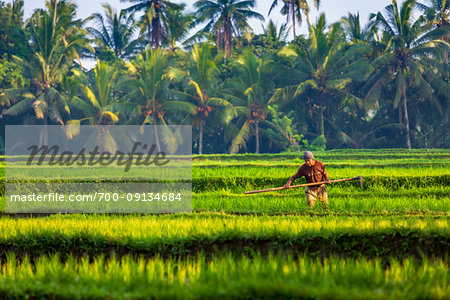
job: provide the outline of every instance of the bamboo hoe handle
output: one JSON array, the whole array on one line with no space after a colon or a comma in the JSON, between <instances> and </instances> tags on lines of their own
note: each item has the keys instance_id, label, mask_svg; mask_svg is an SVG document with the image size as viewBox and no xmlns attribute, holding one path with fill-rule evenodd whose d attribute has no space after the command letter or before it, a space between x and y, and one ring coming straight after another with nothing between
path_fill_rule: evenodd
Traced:
<instances>
[{"instance_id":1,"label":"bamboo hoe handle","mask_svg":"<svg viewBox=\"0 0 450 300\"><path fill-rule=\"evenodd\" d=\"M279 190L288 189L283 186L284 187L279 187L267 189L258 190L250 191L246 191L245 194L249 194L266 192ZM359 176L352 178L340 179L328 181L331 183L337 182L341 182L355 180L359 180L360 185L362 186L362 177L360 174ZM296 188L300 187L311 186L320 185L326 183L326 181L321 181L323 182L320 182L304 184L290 186L290 188Z\"/></svg>"}]
</instances>

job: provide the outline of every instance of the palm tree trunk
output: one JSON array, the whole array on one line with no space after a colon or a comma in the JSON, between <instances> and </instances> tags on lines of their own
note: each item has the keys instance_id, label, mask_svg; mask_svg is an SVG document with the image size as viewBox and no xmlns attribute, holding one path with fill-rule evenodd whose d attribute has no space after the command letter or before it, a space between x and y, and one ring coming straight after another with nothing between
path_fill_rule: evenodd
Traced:
<instances>
[{"instance_id":1,"label":"palm tree trunk","mask_svg":"<svg viewBox=\"0 0 450 300\"><path fill-rule=\"evenodd\" d=\"M219 26L217 37L217 49L220 53L221 47L221 27Z\"/></svg>"},{"instance_id":2,"label":"palm tree trunk","mask_svg":"<svg viewBox=\"0 0 450 300\"><path fill-rule=\"evenodd\" d=\"M97 144L99 153L102 153L102 147L103 149L102 140L102 130L101 125L97 125L96 127L98 128L97 140Z\"/></svg>"},{"instance_id":3,"label":"palm tree trunk","mask_svg":"<svg viewBox=\"0 0 450 300\"><path fill-rule=\"evenodd\" d=\"M57 4L58 0L55 0L54 10L53 23L53 35L55 32L55 26L56 20L57 8Z\"/></svg>"},{"instance_id":4,"label":"palm tree trunk","mask_svg":"<svg viewBox=\"0 0 450 300\"><path fill-rule=\"evenodd\" d=\"M324 130L324 108L322 99L320 99L320 129L320 134L325 137Z\"/></svg>"},{"instance_id":5,"label":"palm tree trunk","mask_svg":"<svg viewBox=\"0 0 450 300\"><path fill-rule=\"evenodd\" d=\"M200 125L199 142L199 155L203 154L202 153L203 143L203 129L205 124L205 120L203 116L202 116L200 121Z\"/></svg>"},{"instance_id":6,"label":"palm tree trunk","mask_svg":"<svg viewBox=\"0 0 450 300\"><path fill-rule=\"evenodd\" d=\"M153 38L154 47L155 49L159 48L159 35L160 37L159 28L159 23L157 19L157 17L156 17L152 20Z\"/></svg>"},{"instance_id":7,"label":"palm tree trunk","mask_svg":"<svg viewBox=\"0 0 450 300\"><path fill-rule=\"evenodd\" d=\"M409 125L409 119L407 107L407 101L406 92L404 89L403 94L403 103L405 116L406 130L406 140L408 149L411 149L410 130Z\"/></svg>"},{"instance_id":8,"label":"palm tree trunk","mask_svg":"<svg viewBox=\"0 0 450 300\"><path fill-rule=\"evenodd\" d=\"M255 127L256 143L256 152L258 155L259 151L259 124L258 120L255 120Z\"/></svg>"},{"instance_id":9,"label":"palm tree trunk","mask_svg":"<svg viewBox=\"0 0 450 300\"><path fill-rule=\"evenodd\" d=\"M227 54L228 57L230 57L232 53L232 42L231 23L229 19L227 19L225 23L224 34L225 32L225 50Z\"/></svg>"},{"instance_id":10,"label":"palm tree trunk","mask_svg":"<svg viewBox=\"0 0 450 300\"><path fill-rule=\"evenodd\" d=\"M44 126L43 135L43 144L44 146L48 146L48 128L47 115L44 111L43 122Z\"/></svg>"},{"instance_id":11,"label":"palm tree trunk","mask_svg":"<svg viewBox=\"0 0 450 300\"><path fill-rule=\"evenodd\" d=\"M156 114L153 114L153 124L155 137L157 146L158 152L161 152L161 149L159 140L159 136L157 126L157 118Z\"/></svg>"},{"instance_id":12,"label":"palm tree trunk","mask_svg":"<svg viewBox=\"0 0 450 300\"><path fill-rule=\"evenodd\" d=\"M324 131L324 111L322 107L321 106L320 113L320 119L321 117L320 124L320 132L322 136L325 136Z\"/></svg>"},{"instance_id":13,"label":"palm tree trunk","mask_svg":"<svg viewBox=\"0 0 450 300\"><path fill-rule=\"evenodd\" d=\"M293 30L294 40L296 36L295 22L296 24L295 19L295 5L294 0L290 0L291 12L292 21L293 25Z\"/></svg>"},{"instance_id":14,"label":"palm tree trunk","mask_svg":"<svg viewBox=\"0 0 450 300\"><path fill-rule=\"evenodd\" d=\"M305 12L306 20L308 28L311 26L309 18L309 14Z\"/></svg>"},{"instance_id":15,"label":"palm tree trunk","mask_svg":"<svg viewBox=\"0 0 450 300\"><path fill-rule=\"evenodd\" d=\"M155 7L155 16L152 17L151 24L152 31L151 34L152 38L151 39L151 46L156 49L159 48L161 39L161 34L159 25L160 21L159 16L159 10L160 4L158 0L154 1Z\"/></svg>"},{"instance_id":16,"label":"palm tree trunk","mask_svg":"<svg viewBox=\"0 0 450 300\"><path fill-rule=\"evenodd\" d=\"M152 34L150 26L149 25L147 34L148 36L148 42L151 48L152 46L153 48L152 35Z\"/></svg>"}]
</instances>

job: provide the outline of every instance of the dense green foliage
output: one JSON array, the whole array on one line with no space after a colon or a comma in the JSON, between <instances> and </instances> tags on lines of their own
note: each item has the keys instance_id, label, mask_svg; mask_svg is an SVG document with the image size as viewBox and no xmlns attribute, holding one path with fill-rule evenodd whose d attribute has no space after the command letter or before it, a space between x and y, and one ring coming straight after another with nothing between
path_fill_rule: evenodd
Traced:
<instances>
[{"instance_id":1,"label":"dense green foliage","mask_svg":"<svg viewBox=\"0 0 450 300\"><path fill-rule=\"evenodd\" d=\"M293 26L295 39L287 41L288 27L283 23L279 29L270 21L262 34L255 35L248 21L252 18L263 20L263 16L254 10L256 2L234 0L196 1L196 14L187 13L185 4L175 4L168 0L130 1L128 9L119 12L109 5L104 5L104 14L97 12L85 20L78 19L76 5L66 0L46 0L46 9L39 9L24 21L22 0L15 0L11 3L0 2L0 82L1 124L189 124L193 125L193 153L277 152L345 148L450 147L449 123L448 56L449 44L448 1L422 3L418 0L394 1L381 12L374 12L365 27L358 14L345 16L340 22L328 24L324 13L313 23L309 18L311 4L306 1L273 1L271 10L279 8ZM308 31L308 35L295 35L295 24L302 20ZM97 66L90 70L83 68L83 58L97 58ZM189 36L196 25L202 25L200 31ZM317 9L320 1L313 1ZM0 152L5 150L1 141Z\"/></svg>"}]
</instances>

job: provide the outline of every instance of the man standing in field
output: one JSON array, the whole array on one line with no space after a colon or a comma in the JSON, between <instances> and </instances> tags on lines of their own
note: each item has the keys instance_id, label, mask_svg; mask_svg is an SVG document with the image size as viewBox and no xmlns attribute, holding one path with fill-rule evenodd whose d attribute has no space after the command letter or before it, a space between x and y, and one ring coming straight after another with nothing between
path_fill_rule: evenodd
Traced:
<instances>
[{"instance_id":1,"label":"man standing in field","mask_svg":"<svg viewBox=\"0 0 450 300\"><path fill-rule=\"evenodd\" d=\"M305 176L307 183L324 182L322 181L328 182L329 180L327 172L325 170L325 166L321 161L315 160L313 154L309 151L305 151L303 157L305 163L300 166L298 170L288 181L284 186L286 188L290 188L291 183L296 179ZM317 200L321 201L324 205L325 209L328 209L328 198L326 186L324 184L320 184L322 185L310 186L305 187L305 192L307 203L311 209Z\"/></svg>"}]
</instances>

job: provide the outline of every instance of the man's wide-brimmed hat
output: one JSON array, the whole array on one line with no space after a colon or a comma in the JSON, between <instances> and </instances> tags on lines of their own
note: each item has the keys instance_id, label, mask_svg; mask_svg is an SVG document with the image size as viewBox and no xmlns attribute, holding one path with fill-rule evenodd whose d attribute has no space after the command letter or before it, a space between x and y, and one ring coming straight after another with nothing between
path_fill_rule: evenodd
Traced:
<instances>
[{"instance_id":1,"label":"man's wide-brimmed hat","mask_svg":"<svg viewBox=\"0 0 450 300\"><path fill-rule=\"evenodd\" d=\"M313 153L309 151L305 151L303 154L303 159L305 160L310 159L314 159L314 157Z\"/></svg>"}]
</instances>

